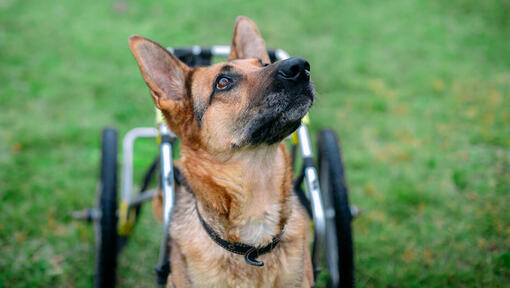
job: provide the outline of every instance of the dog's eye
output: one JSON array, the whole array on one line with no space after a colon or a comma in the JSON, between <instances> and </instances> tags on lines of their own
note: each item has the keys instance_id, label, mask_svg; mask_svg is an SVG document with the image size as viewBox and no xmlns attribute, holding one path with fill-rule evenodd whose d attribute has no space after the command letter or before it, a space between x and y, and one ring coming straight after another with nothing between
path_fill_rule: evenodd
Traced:
<instances>
[{"instance_id":1,"label":"dog's eye","mask_svg":"<svg viewBox=\"0 0 510 288\"><path fill-rule=\"evenodd\" d=\"M231 84L231 80L225 77L222 77L218 79L216 86L217 89L222 90L228 88Z\"/></svg>"}]
</instances>

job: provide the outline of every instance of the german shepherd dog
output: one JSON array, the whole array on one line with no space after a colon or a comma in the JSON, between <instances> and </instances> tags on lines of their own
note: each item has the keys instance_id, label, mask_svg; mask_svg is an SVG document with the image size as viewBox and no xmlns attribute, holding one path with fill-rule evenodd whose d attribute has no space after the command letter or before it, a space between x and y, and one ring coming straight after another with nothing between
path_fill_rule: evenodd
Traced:
<instances>
[{"instance_id":1,"label":"german shepherd dog","mask_svg":"<svg viewBox=\"0 0 510 288\"><path fill-rule=\"evenodd\" d=\"M184 180L176 189L176 202L170 230L170 253L171 273L167 282L170 287L311 287L314 281L310 254L308 248L309 218L292 191L292 174L290 158L283 140L299 127L302 118L314 103L315 93L311 80L309 63L303 58L292 58L271 64L264 42L255 24L247 17L238 17L235 24L229 61L206 67L190 68L157 43L139 36L131 36L129 44L156 105L162 112L169 127L181 140L181 159L175 164Z\"/></svg>"}]
</instances>

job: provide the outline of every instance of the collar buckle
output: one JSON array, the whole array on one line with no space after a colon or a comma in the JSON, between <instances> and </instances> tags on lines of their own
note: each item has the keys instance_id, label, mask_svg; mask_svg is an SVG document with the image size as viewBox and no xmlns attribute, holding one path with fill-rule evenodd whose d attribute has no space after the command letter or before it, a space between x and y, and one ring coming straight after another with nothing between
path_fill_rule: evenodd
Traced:
<instances>
[{"instance_id":1,"label":"collar buckle","mask_svg":"<svg viewBox=\"0 0 510 288\"><path fill-rule=\"evenodd\" d=\"M244 256L246 262L251 265L256 266L260 266L258 267L264 266L264 262L256 260L256 259L259 255L257 254L259 254L256 248L254 247L253 247L249 249ZM255 256L254 253L254 252L257 252ZM272 243L273 242L269 243L272 244Z\"/></svg>"}]
</instances>

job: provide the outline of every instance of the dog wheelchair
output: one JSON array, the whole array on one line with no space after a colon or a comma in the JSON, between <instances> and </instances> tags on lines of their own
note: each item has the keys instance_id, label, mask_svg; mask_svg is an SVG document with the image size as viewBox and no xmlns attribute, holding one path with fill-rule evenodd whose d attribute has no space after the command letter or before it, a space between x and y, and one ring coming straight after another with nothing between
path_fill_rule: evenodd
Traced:
<instances>
[{"instance_id":1,"label":"dog wheelchair","mask_svg":"<svg viewBox=\"0 0 510 288\"><path fill-rule=\"evenodd\" d=\"M115 287L117 256L125 246L140 213L141 205L157 195L156 189L148 189L150 181L160 172L160 188L163 193L163 221L162 238L156 271L156 277L158 285L165 285L169 272L169 230L174 203L175 188L173 160L174 145L178 139L166 125L160 111L157 109L157 127L139 127L131 129L124 137L122 142L121 201L118 206L117 172L118 134L114 128L105 128L102 133L101 169L95 208L87 209L75 213L75 218L93 222L95 227L96 255L95 287ZM316 282L329 287L354 287L354 267L351 222L359 213L357 207L349 205L348 196L341 153L336 135L331 129L324 129L319 132L317 142L318 151L317 156L318 169L316 169L308 129L308 114L303 120L301 125L288 139L295 178L293 184L295 193L313 221L313 229L312 260ZM159 143L159 156L148 169L143 180L140 194L133 193L133 166L134 144L138 138L157 138ZM208 48L194 46L187 49L167 49L190 67L210 65L214 57L227 57L230 53L230 46L215 46ZM290 58L284 50L268 50L272 62Z\"/></svg>"}]
</instances>

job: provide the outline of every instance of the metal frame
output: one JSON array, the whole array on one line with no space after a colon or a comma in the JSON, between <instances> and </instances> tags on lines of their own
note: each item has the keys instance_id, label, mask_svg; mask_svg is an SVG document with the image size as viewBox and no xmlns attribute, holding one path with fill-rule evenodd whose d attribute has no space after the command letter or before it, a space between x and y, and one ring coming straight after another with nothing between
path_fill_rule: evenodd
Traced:
<instances>
[{"instance_id":1,"label":"metal frame","mask_svg":"<svg viewBox=\"0 0 510 288\"><path fill-rule=\"evenodd\" d=\"M120 216L126 219L120 219L120 225L125 225L129 226L130 218L131 220L129 208L153 198L155 194L155 190L150 190L136 197L132 195L133 179L133 154L134 142L140 138L154 138L159 136L163 137L167 136L173 139L177 138L170 130L163 120L159 125L159 129L153 128L135 128L131 130L124 136L123 143L122 184L121 188L122 202ZM172 144L170 141L162 141L160 148L161 157L160 162L162 171L161 175L162 179L161 183L163 192L164 213L163 218L163 232L158 261L158 267L162 267L168 260L168 246L169 230L174 203L175 194L173 177ZM314 229L315 237L314 241L313 262L320 263L319 258L325 255L320 255L320 251L326 242L326 217L321 196L318 175L316 168L312 166L305 167L304 176L306 192L310 200L313 213ZM302 159L312 158L312 152L308 129L304 123L297 129L297 133ZM228 56L230 53L230 46L214 46L210 48L211 56ZM288 53L283 50L279 49L275 51L276 60L284 60L290 57ZM191 51L195 55L199 55L202 51L200 46L194 46ZM166 48L173 53L174 49ZM130 233L130 228L128 228L126 233ZM128 211L121 211L125 209Z\"/></svg>"},{"instance_id":2,"label":"metal frame","mask_svg":"<svg viewBox=\"0 0 510 288\"><path fill-rule=\"evenodd\" d=\"M137 139L142 138L153 138L158 137L159 133L158 129L151 127L138 127L134 128L127 132L123 139L122 146L122 163L121 186L121 190L122 200L131 205L130 206L134 205L131 202L133 183L133 164L134 144Z\"/></svg>"}]
</instances>

